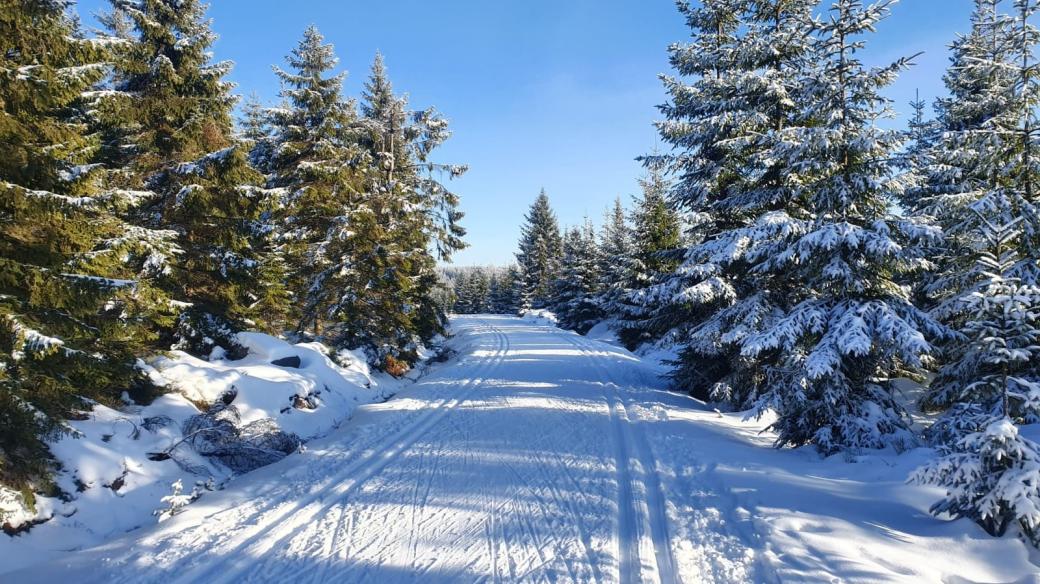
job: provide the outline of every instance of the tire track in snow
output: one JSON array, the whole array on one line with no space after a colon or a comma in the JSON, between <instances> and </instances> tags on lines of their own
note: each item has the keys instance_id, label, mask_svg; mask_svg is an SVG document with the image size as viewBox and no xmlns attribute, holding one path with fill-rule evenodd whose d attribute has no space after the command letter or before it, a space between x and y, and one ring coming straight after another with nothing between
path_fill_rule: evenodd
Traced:
<instances>
[{"instance_id":1,"label":"tire track in snow","mask_svg":"<svg viewBox=\"0 0 1040 584\"><path fill-rule=\"evenodd\" d=\"M619 487L619 516L618 529L620 582L641 582L643 566L649 567L642 557L640 547L653 550L656 581L663 583L678 582L674 558L672 554L664 494L657 474L656 463L640 422L634 411L631 400L622 398L619 391L619 386L601 349L579 335L561 331L559 336L587 357L607 383L608 389L604 396L609 408L612 430L616 444ZM633 474L631 467L633 450L638 468Z\"/></svg>"},{"instance_id":2,"label":"tire track in snow","mask_svg":"<svg viewBox=\"0 0 1040 584\"><path fill-rule=\"evenodd\" d=\"M251 530L230 543L231 548L220 550L221 558L189 568L179 577L172 580L172 584L191 584L195 582L218 584L238 581L247 570L264 568L255 563L257 558L262 558L272 549L294 533L296 529L337 504L347 495L379 472L415 442L449 412L475 392L484 376L504 360L509 348L508 337L497 328L485 322L484 326L494 332L497 342L496 350L475 366L473 375L462 384L462 393L454 397L442 399L432 408L356 461L334 475L328 482L333 487L330 492L314 492L272 514ZM297 577L305 574L293 574Z\"/></svg>"}]
</instances>

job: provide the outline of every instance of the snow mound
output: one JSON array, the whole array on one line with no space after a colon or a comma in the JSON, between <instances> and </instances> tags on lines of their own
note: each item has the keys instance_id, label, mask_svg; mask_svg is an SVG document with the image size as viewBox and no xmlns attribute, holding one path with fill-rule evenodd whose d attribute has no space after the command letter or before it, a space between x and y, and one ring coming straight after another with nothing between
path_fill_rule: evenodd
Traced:
<instances>
[{"instance_id":1,"label":"snow mound","mask_svg":"<svg viewBox=\"0 0 1040 584\"><path fill-rule=\"evenodd\" d=\"M39 524L13 537L0 536L0 571L8 571L66 551L93 546L113 536L157 521L153 514L171 494L172 484L180 482L188 492L195 486L205 497L206 486L221 485L234 475L274 461L297 449L300 443L326 434L350 416L359 405L384 400L402 383L385 375L373 376L363 359L346 350L333 355L320 343L292 344L262 333L240 333L237 340L249 350L247 356L237 361L224 361L216 354L211 362L177 351L140 365L155 383L170 391L145 407L132 404L116 409L96 404L85 420L67 422L70 430L49 445L60 466L54 480L69 501L56 497L38 497L31 506L16 492L0 488L0 514L9 526ZM218 433L206 429L219 426Z\"/></svg>"},{"instance_id":2,"label":"snow mound","mask_svg":"<svg viewBox=\"0 0 1040 584\"><path fill-rule=\"evenodd\" d=\"M155 361L154 366L168 387L193 402L208 406L224 399L237 410L240 427L267 418L272 418L280 429L306 440L326 434L353 411L359 403L365 403L387 396L373 388L372 375L364 360L349 351L341 351L333 361L327 348L319 343L292 344L261 333L240 333L237 341L249 350L245 358L235 361L205 361L179 351Z\"/></svg>"},{"instance_id":3,"label":"snow mound","mask_svg":"<svg viewBox=\"0 0 1040 584\"><path fill-rule=\"evenodd\" d=\"M557 316L551 311L544 309L529 309L521 312L520 316L524 321L539 325L556 326L558 322Z\"/></svg>"}]
</instances>

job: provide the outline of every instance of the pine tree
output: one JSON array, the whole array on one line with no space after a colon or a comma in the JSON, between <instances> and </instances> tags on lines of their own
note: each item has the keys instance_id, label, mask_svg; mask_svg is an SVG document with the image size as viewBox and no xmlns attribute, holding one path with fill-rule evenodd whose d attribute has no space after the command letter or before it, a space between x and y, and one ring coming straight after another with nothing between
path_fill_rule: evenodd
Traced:
<instances>
[{"instance_id":1,"label":"pine tree","mask_svg":"<svg viewBox=\"0 0 1040 584\"><path fill-rule=\"evenodd\" d=\"M146 283L118 278L126 262L124 257L100 252L131 230L119 217L135 200L131 194L107 187L105 167L96 162L101 140L89 115L92 88L105 77L108 43L83 39L67 12L71 3L60 0L36 1L6 0L0 3L0 101L4 121L0 125L0 482L19 488L45 488L50 461L43 438L62 429L61 420L95 400L114 405L122 392L148 389L134 361L154 340L153 329L164 322Z\"/></svg>"},{"instance_id":2,"label":"pine tree","mask_svg":"<svg viewBox=\"0 0 1040 584\"><path fill-rule=\"evenodd\" d=\"M598 322L602 320L604 315L597 301L600 279L599 271L600 256L594 230L590 221L586 219L583 228L575 227L567 231L563 241L563 252L560 270L554 285L554 294L551 306L557 316L560 327L584 334Z\"/></svg>"},{"instance_id":3,"label":"pine tree","mask_svg":"<svg viewBox=\"0 0 1040 584\"><path fill-rule=\"evenodd\" d=\"M681 241L679 217L669 205L667 197L671 186L660 168L652 167L640 183L642 194L635 202L632 233L633 244L628 267L628 279L626 285L629 291L619 306L621 317L617 327L620 340L629 347L634 347L642 343L658 339L674 327L677 320L682 318L682 311L671 302L671 298L661 301L652 294L646 294L647 289L673 275L678 264L677 255Z\"/></svg>"},{"instance_id":4,"label":"pine tree","mask_svg":"<svg viewBox=\"0 0 1040 584\"><path fill-rule=\"evenodd\" d=\"M617 315L621 309L620 304L632 281L633 246L632 235L620 197L615 199L614 206L605 213L605 221L600 233L599 241L601 264L599 268L600 278L598 302L603 312L608 315Z\"/></svg>"},{"instance_id":5,"label":"pine tree","mask_svg":"<svg viewBox=\"0 0 1040 584\"><path fill-rule=\"evenodd\" d=\"M899 132L879 129L877 119L888 114L887 103L877 92L892 81L907 61L867 70L855 56L865 43L855 37L871 30L887 13L887 2L864 7L858 0L835 0L828 20L821 21L804 87L798 96L811 121L798 128L793 169L806 171L805 180L788 186L805 205L806 214L766 213L753 233L747 257L754 259L756 282L783 311L768 327L748 334L741 342L741 356L757 360L767 356L764 387L756 407L776 410L778 443L797 445L813 442L825 454L850 447L904 446L914 441L906 412L895 397L892 378L917 374L931 348L927 338L941 338L946 332L937 322L909 302L907 289L896 281L928 265L918 255L914 241L932 237L934 232L912 221L889 215L889 203L900 195L903 186L890 164L903 139ZM781 157L791 163L791 152Z\"/></svg>"},{"instance_id":6,"label":"pine tree","mask_svg":"<svg viewBox=\"0 0 1040 584\"><path fill-rule=\"evenodd\" d=\"M521 309L545 307L550 300L562 257L562 240L556 217L551 208L548 197L543 189L525 217L517 258L523 284L522 290Z\"/></svg>"},{"instance_id":7,"label":"pine tree","mask_svg":"<svg viewBox=\"0 0 1040 584\"><path fill-rule=\"evenodd\" d=\"M1022 236L1019 220L1002 226L984 223L979 234L987 244L976 260L985 278L963 301L970 316L960 334L966 340L944 371L944 381L938 390L946 402L956 403L929 431L938 439L942 456L916 471L913 480L946 488L948 494L931 508L933 513L972 518L993 535L1002 535L1009 525L1017 523L1035 545L1040 545L1040 446L1020 436L1015 424L1040 422L1040 301L1040 287L1024 284L1014 274L1020 262L1016 249Z\"/></svg>"},{"instance_id":8,"label":"pine tree","mask_svg":"<svg viewBox=\"0 0 1040 584\"><path fill-rule=\"evenodd\" d=\"M137 220L142 228L173 232L180 252L168 266L152 266L156 258L147 258L141 271L156 274L160 286L174 299L188 304L180 317L177 329L167 333L176 346L204 356L217 347L234 355L243 353L233 334L244 328L264 328L264 319L284 305L276 262L269 262L270 242L261 220L270 198L260 186L262 177L249 166L247 147L233 136L232 110L237 100L231 92L234 85L224 79L232 67L230 62L212 63L209 50L215 39L205 15L205 6L196 0L114 0L114 7L133 21L133 39L116 60L114 80L121 99L115 100L108 122L115 126L119 148L127 159L113 158L112 164L126 163L126 187L154 192Z\"/></svg>"},{"instance_id":9,"label":"pine tree","mask_svg":"<svg viewBox=\"0 0 1040 584\"><path fill-rule=\"evenodd\" d=\"M365 165L357 163L363 155L354 129L357 125L356 105L342 97L342 84L346 73L330 74L337 62L332 45L326 44L316 27L310 26L286 60L290 70L274 69L282 83L283 107L270 110L267 115L273 127L269 185L280 193L276 233L286 265L290 266L288 281L298 333L326 334L325 325L338 320L333 307L357 291L345 281L353 252L345 237L352 232L351 214L359 208Z\"/></svg>"},{"instance_id":10,"label":"pine tree","mask_svg":"<svg viewBox=\"0 0 1040 584\"><path fill-rule=\"evenodd\" d=\"M1019 279L1025 285L1037 286L1040 251L1035 243L1037 212L1035 186L1037 178L1035 111L1040 102L1040 89L1033 55L1040 37L1029 21L1037 9L1033 2L1015 2L1017 14L1001 14L999 0L979 0L972 16L972 32L955 43L951 66L945 78L949 96L937 102L938 119L944 132L930 151L932 163L928 168L925 212L937 218L944 231L943 245L936 250L938 268L925 283L924 290L933 306L931 313L952 328L963 331L975 325L971 301L991 280L994 267L978 260L987 251L979 245L987 240L978 235L990 233L995 225L1019 224L1024 234L1014 239L1015 264L1007 269L1006 277ZM973 361L970 337L952 337L942 346L944 363L923 402L925 409L940 410L953 407L958 411L975 404L976 395L962 391L974 378L978 364ZM1040 375L1040 366L1034 366L1032 376Z\"/></svg>"}]
</instances>

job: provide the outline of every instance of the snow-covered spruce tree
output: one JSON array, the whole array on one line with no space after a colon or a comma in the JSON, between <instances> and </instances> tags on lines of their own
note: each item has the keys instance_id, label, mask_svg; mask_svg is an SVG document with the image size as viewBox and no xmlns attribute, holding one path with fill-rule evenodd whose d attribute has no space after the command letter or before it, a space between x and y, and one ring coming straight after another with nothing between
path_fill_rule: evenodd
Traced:
<instances>
[{"instance_id":1,"label":"snow-covered spruce tree","mask_svg":"<svg viewBox=\"0 0 1040 584\"><path fill-rule=\"evenodd\" d=\"M806 125L800 102L812 46L814 0L712 0L695 7L679 5L693 33L691 43L671 46L671 62L679 76L663 78L670 100L660 109L667 119L657 124L663 139L674 147L671 152L645 159L649 166L661 165L676 181L670 192L670 205L686 215L690 225L684 239L688 246L677 268L633 296L634 304L646 307L651 319L678 328L685 347L672 374L675 385L703 399L715 399L746 407L759 392L770 355L741 355L741 344L750 334L767 329L789 301L784 290L771 291L750 269L758 259L749 255L749 243L784 225L772 217L808 219L804 194L805 154L796 148L804 142L798 132ZM783 247L757 250L763 254L778 253Z\"/></svg>"},{"instance_id":2,"label":"snow-covered spruce tree","mask_svg":"<svg viewBox=\"0 0 1040 584\"><path fill-rule=\"evenodd\" d=\"M551 307L558 317L560 326L584 334L596 324L603 319L604 315L597 300L600 281L599 269L600 263L599 251L593 227L590 221L586 219L583 227L574 227L567 231L563 241L563 252L559 274L555 282Z\"/></svg>"},{"instance_id":3,"label":"snow-covered spruce tree","mask_svg":"<svg viewBox=\"0 0 1040 584\"><path fill-rule=\"evenodd\" d=\"M105 77L108 44L84 39L67 13L71 2L6 0L0 2L0 190L0 484L23 490L25 502L31 505L31 492L47 488L50 463L44 437L61 429L61 420L78 410L89 408L89 399L116 404L122 392L145 386L135 366L135 358L153 340L152 330L163 318L151 319L151 297L146 287L115 277L123 258L92 259L92 254L111 240L124 237L129 229L118 215L133 202L130 194L106 187L106 169L94 162L100 145L86 114L91 88Z\"/></svg>"},{"instance_id":4,"label":"snow-covered spruce tree","mask_svg":"<svg viewBox=\"0 0 1040 584\"><path fill-rule=\"evenodd\" d=\"M658 339L675 327L676 318L683 316L682 311L669 299L663 302L657 301L653 295L644 295L645 290L673 275L682 252L679 215L670 207L667 196L672 186L660 168L651 167L646 175L639 181L642 193L635 203L632 215L632 248L628 266L627 292L618 306L620 316L616 325L620 341L631 347Z\"/></svg>"},{"instance_id":5,"label":"snow-covered spruce tree","mask_svg":"<svg viewBox=\"0 0 1040 584\"><path fill-rule=\"evenodd\" d=\"M396 361L417 346L416 320L419 299L416 288L421 270L427 265L423 234L416 218L419 203L408 158L406 131L407 117L405 102L393 94L378 56L362 97L361 115L355 125L360 155L356 165L361 181L352 203L335 229L337 233L327 251L330 263L321 276L322 286L328 290L332 301L326 313L336 328L325 332L337 345L364 348L370 362L387 369L402 367Z\"/></svg>"},{"instance_id":6,"label":"snow-covered spruce tree","mask_svg":"<svg viewBox=\"0 0 1040 584\"><path fill-rule=\"evenodd\" d=\"M914 214L920 212L922 201L929 194L928 181L928 171L932 164L932 157L938 135L936 122L926 117L927 104L917 93L917 97L909 103L912 110L906 133L907 144L900 165L908 181L899 200L900 206L904 214Z\"/></svg>"},{"instance_id":7,"label":"snow-covered spruce tree","mask_svg":"<svg viewBox=\"0 0 1040 584\"><path fill-rule=\"evenodd\" d=\"M981 254L979 233L989 231L992 225L1006 225L1020 220L1024 236L1016 239L1017 262L1008 273L1028 285L1037 285L1037 203L1036 109L1040 102L1040 91L1034 55L1039 35L1030 22L1036 10L1035 2L1016 3L1017 14L1003 14L997 0L978 0L972 19L972 32L955 43L951 67L945 78L949 96L937 102L938 120L944 132L932 149L926 184L929 193L923 210L937 219L944 230L945 240L936 253L938 268L925 283L924 290L933 307L932 313L951 328L964 329L974 317L968 301L991 278L992 268L977 261ZM928 410L963 409L971 397L960 393L973 377L974 365L964 362L970 340L958 336L943 344L943 365L922 404ZM1034 366L1034 375L1040 374L1040 364Z\"/></svg>"},{"instance_id":8,"label":"snow-covered spruce tree","mask_svg":"<svg viewBox=\"0 0 1040 584\"><path fill-rule=\"evenodd\" d=\"M395 95L381 56L377 54L361 100L360 143L367 160L360 203L348 220L351 235L345 238L352 249L348 275L350 291L332 309L349 317L343 330L345 343L365 346L376 364L388 359L414 361L416 344L444 331L444 314L431 295L437 283L436 260L447 260L464 245L457 197L438 179L441 174L453 179L465 171L465 167L433 163L430 154L450 136L445 119L432 109L410 113L406 99Z\"/></svg>"},{"instance_id":9,"label":"snow-covered spruce tree","mask_svg":"<svg viewBox=\"0 0 1040 584\"><path fill-rule=\"evenodd\" d=\"M1024 284L1016 275L1021 259L1018 255L1021 219L1001 226L984 221L979 234L985 243L977 258L978 269L985 276L973 292L962 299L969 317L961 332L965 341L961 344L952 364L944 370L948 378L955 378L959 384L946 383L947 400L956 403L931 430L941 441L941 457L922 467L912 477L913 481L945 487L947 496L932 506L933 513L972 518L993 535L1001 535L1014 523L1036 545L1040 545L1040 446L1019 435L1016 424L1040 422L1040 375L1036 369L1040 358L1040 287Z\"/></svg>"},{"instance_id":10,"label":"snow-covered spruce tree","mask_svg":"<svg viewBox=\"0 0 1040 584\"><path fill-rule=\"evenodd\" d=\"M232 334L244 328L260 328L285 305L281 295L281 275L269 259L274 254L261 218L270 203L268 193L261 186L262 177L248 165L248 148L233 136L232 110L236 100L226 76L231 66L230 62L212 63L210 49L215 37L205 17L205 5L195 0L113 0L114 7L133 21L133 38L115 61L116 98L111 101L108 121L117 128L118 147L125 155L127 187L154 193L136 220L142 228L171 231L181 252L166 266L155 270L156 257L146 258L141 272L152 271L161 287L176 301L187 303L175 330L167 331L170 342L197 355L207 355L217 346L233 355L242 353Z\"/></svg>"},{"instance_id":11,"label":"snow-covered spruce tree","mask_svg":"<svg viewBox=\"0 0 1040 584\"><path fill-rule=\"evenodd\" d=\"M456 299L455 308L455 312L463 314L471 314L475 312L474 306L477 302L476 298L474 272L471 270L463 270L456 275L453 281Z\"/></svg>"},{"instance_id":12,"label":"snow-covered spruce tree","mask_svg":"<svg viewBox=\"0 0 1040 584\"><path fill-rule=\"evenodd\" d=\"M460 314L469 314L470 297L468 272L462 271L451 271L447 275L453 291L454 301L451 311Z\"/></svg>"},{"instance_id":13,"label":"snow-covered spruce tree","mask_svg":"<svg viewBox=\"0 0 1040 584\"><path fill-rule=\"evenodd\" d=\"M270 163L273 158L273 129L270 118L270 108L266 107L254 92L246 100L242 108L242 115L239 121L239 126L242 138L250 144L250 162L255 169L266 176L270 174Z\"/></svg>"},{"instance_id":14,"label":"snow-covered spruce tree","mask_svg":"<svg viewBox=\"0 0 1040 584\"><path fill-rule=\"evenodd\" d=\"M633 244L632 235L620 197L616 197L612 207L605 213L603 226L600 231L599 242L601 264L599 268L600 280L598 302L603 313L609 317L616 316L620 311L620 304L632 281Z\"/></svg>"},{"instance_id":15,"label":"snow-covered spruce tree","mask_svg":"<svg viewBox=\"0 0 1040 584\"><path fill-rule=\"evenodd\" d=\"M450 272L455 293L456 301L453 309L456 313L465 314L488 313L497 311L494 294L494 283L498 277L498 270L493 267L465 267L455 269Z\"/></svg>"},{"instance_id":16,"label":"snow-covered spruce tree","mask_svg":"<svg viewBox=\"0 0 1040 584\"><path fill-rule=\"evenodd\" d=\"M933 236L934 231L889 213L890 203L898 198L903 186L891 163L903 140L900 132L880 129L876 121L889 113L887 101L878 92L892 81L907 61L867 70L856 57L865 42L860 38L888 14L887 1L865 7L857 0L836 0L820 24L808 61L812 64L796 97L810 121L794 129L790 146L779 145L770 156L787 160L795 176L784 179L782 191L803 202L804 212L796 214L799 205L763 215L757 222L746 256L752 260L755 282L773 305L784 309L766 328L749 332L740 340L741 356L766 362L765 376L756 411L776 410L778 444L800 445L812 442L824 454L855 447L902 447L914 441L906 412L896 398L892 378L916 374L931 347L927 339L943 337L945 329L908 300L908 290L896 281L926 266L913 242Z\"/></svg>"},{"instance_id":17,"label":"snow-covered spruce tree","mask_svg":"<svg viewBox=\"0 0 1040 584\"><path fill-rule=\"evenodd\" d=\"M511 272L509 267L505 268L493 267L490 272L489 295L489 312L496 314L509 314L515 312L513 295L515 288L515 271Z\"/></svg>"},{"instance_id":18,"label":"snow-covered spruce tree","mask_svg":"<svg viewBox=\"0 0 1040 584\"><path fill-rule=\"evenodd\" d=\"M488 308L490 313L502 313L501 309L503 302L502 277L505 273L495 268L492 268L489 275L489 289Z\"/></svg>"},{"instance_id":19,"label":"snow-covered spruce tree","mask_svg":"<svg viewBox=\"0 0 1040 584\"><path fill-rule=\"evenodd\" d=\"M328 278L341 272L334 267L337 254L329 247L346 245L342 235L349 232L348 215L357 208L363 173L355 163L363 155L351 128L357 125L356 106L341 95L345 73L331 74L338 61L330 44L326 44L316 27L310 26L287 58L288 69L274 68L282 84L283 107L268 109L267 116L273 128L270 150L271 156L266 165L270 173L268 185L279 193L280 204L276 214L276 237L289 272L287 279L292 298L296 332L323 335L326 323L331 320L330 308L344 295L355 291Z\"/></svg>"},{"instance_id":20,"label":"snow-covered spruce tree","mask_svg":"<svg viewBox=\"0 0 1040 584\"><path fill-rule=\"evenodd\" d=\"M562 255L562 239L556 217L551 208L548 197L543 188L527 214L522 229L519 251L516 255L522 281L521 309L545 307L550 300L553 292L553 286L558 274Z\"/></svg>"},{"instance_id":21,"label":"snow-covered spruce tree","mask_svg":"<svg viewBox=\"0 0 1040 584\"><path fill-rule=\"evenodd\" d=\"M951 46L950 66L943 78L948 95L935 101L935 142L927 152L926 166L919 170L923 183L918 189L916 211L933 217L944 232L943 244L932 251L937 268L926 276L922 290L936 317L958 329L964 319L962 295L970 292L981 277L976 271L975 236L979 227L977 211L1000 224L1011 222L1014 213L1000 188L1006 180L994 165L1004 164L1013 154L1014 142L996 132L997 128L1015 120L1017 115L1004 100L1015 85L1011 50L1004 39L1011 37L1012 20L998 9L1003 0L976 0L970 33L955 40Z\"/></svg>"},{"instance_id":22,"label":"snow-covered spruce tree","mask_svg":"<svg viewBox=\"0 0 1040 584\"><path fill-rule=\"evenodd\" d=\"M489 267L489 312L497 314L515 314L519 311L522 288L522 281L519 269L515 264L504 267Z\"/></svg>"},{"instance_id":23,"label":"snow-covered spruce tree","mask_svg":"<svg viewBox=\"0 0 1040 584\"><path fill-rule=\"evenodd\" d=\"M479 314L491 312L490 301L490 277L486 269L478 267L473 270L470 274L470 290L471 296L469 304L469 312L475 314Z\"/></svg>"},{"instance_id":24,"label":"snow-covered spruce tree","mask_svg":"<svg viewBox=\"0 0 1040 584\"><path fill-rule=\"evenodd\" d=\"M500 276L500 293L498 305L496 311L503 314L516 314L520 310L522 277L519 268L514 264L510 264Z\"/></svg>"}]
</instances>

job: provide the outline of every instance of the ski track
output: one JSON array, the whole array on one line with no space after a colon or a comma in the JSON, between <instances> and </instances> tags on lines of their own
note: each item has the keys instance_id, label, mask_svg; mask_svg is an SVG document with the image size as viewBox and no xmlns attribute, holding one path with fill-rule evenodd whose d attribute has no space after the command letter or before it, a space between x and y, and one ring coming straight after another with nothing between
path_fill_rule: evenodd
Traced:
<instances>
[{"instance_id":1,"label":"ski track","mask_svg":"<svg viewBox=\"0 0 1040 584\"><path fill-rule=\"evenodd\" d=\"M647 370L627 352L568 332L511 317L479 316L454 320L459 360L437 366L415 386L389 402L362 408L363 416L310 445L308 452L234 481L224 493L209 494L182 516L109 545L69 557L68 572L96 582L160 582L164 584L255 582L523 582L680 583L679 568L691 563L677 560L673 546L682 545L681 534L668 522L677 520L659 471L649 435L641 418L640 396L649 395ZM706 543L725 540L739 552L741 543L722 532L702 534ZM711 577L707 569L698 569L691 582ZM705 478L694 486L709 489Z\"/></svg>"},{"instance_id":2,"label":"ski track","mask_svg":"<svg viewBox=\"0 0 1040 584\"><path fill-rule=\"evenodd\" d=\"M565 339L590 360L606 381L604 397L608 404L617 452L617 464L619 479L619 511L618 534L621 563L620 571L624 581L650 581L664 583L678 582L671 548L664 497L657 474L657 466L630 400L622 400L619 394L619 385L612 372L612 364L606 362L605 353L592 342L577 335L565 335ZM643 557L652 549L654 564L650 565ZM645 578L643 573L652 571L652 578ZM632 450L636 451L636 458L632 458Z\"/></svg>"}]
</instances>

